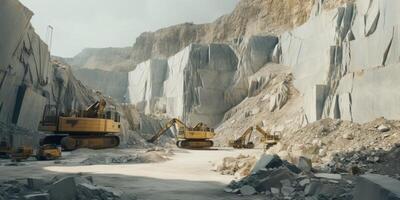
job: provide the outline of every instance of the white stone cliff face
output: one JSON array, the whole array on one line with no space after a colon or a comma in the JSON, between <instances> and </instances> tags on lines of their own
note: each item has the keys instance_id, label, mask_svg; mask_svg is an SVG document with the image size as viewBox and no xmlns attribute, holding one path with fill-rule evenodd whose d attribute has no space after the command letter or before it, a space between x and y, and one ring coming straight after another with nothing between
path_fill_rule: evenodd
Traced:
<instances>
[{"instance_id":1,"label":"white stone cliff face","mask_svg":"<svg viewBox=\"0 0 400 200\"><path fill-rule=\"evenodd\" d=\"M327 5L322 1L316 1L308 21L304 24L290 31L282 33L278 38L271 36L253 36L237 40L232 46L224 45L191 45L168 59L168 65L163 86L163 94L157 93L157 103L150 103L150 105L156 104L171 117L179 117L192 123L200 121L207 122L214 125L220 122L222 114L231 107L236 105L249 95L252 87L250 77L269 62L277 62L285 66L290 66L293 74L294 85L302 95L306 122L311 122L327 117L364 122L383 116L389 118L398 119L400 115L397 104L400 97L397 86L398 68L400 64L400 35L399 31L400 17L398 10L400 6L399 1L391 0L359 0L353 3L348 3L330 10L322 9ZM223 48L227 48L236 53L228 53ZM219 60L217 68L214 60ZM133 104L140 100L131 100ZM146 103L152 98L145 98Z\"/></svg>"},{"instance_id":2,"label":"white stone cliff face","mask_svg":"<svg viewBox=\"0 0 400 200\"><path fill-rule=\"evenodd\" d=\"M224 92L229 86L236 70L237 60L233 51L228 45L220 44L200 45L192 44L168 59L168 61L152 60L139 64L137 69L129 73L129 83L130 99L131 103L135 104L147 113L155 112L156 108L158 112L164 112L170 117L178 117L190 124L194 124L200 121L213 125L219 122L222 118L225 112L229 109L229 105L224 101Z\"/></svg>"},{"instance_id":3,"label":"white stone cliff face","mask_svg":"<svg viewBox=\"0 0 400 200\"><path fill-rule=\"evenodd\" d=\"M366 122L382 116L392 119L398 119L400 115L397 104L399 97L397 78L399 74L397 69L400 65L399 34L400 15L398 11L400 7L400 2L393 0L358 0L353 4L351 3L330 11L322 11L318 9L322 6L317 2L309 20L303 25L282 35L280 39L279 47L282 53L280 59L283 64L291 66L295 80L295 85L304 96L305 101L304 106L307 118L309 122L328 117L337 118L359 122Z\"/></svg>"},{"instance_id":4,"label":"white stone cliff face","mask_svg":"<svg viewBox=\"0 0 400 200\"><path fill-rule=\"evenodd\" d=\"M86 106L93 100L88 91L73 77L69 68L50 62L50 54L47 46L34 31L30 24L30 20L33 14L19 2L14 0L5 0L0 2L0 122L6 125L10 125L32 131L32 135L16 134L11 130L0 129L0 140L10 140L15 146L27 144L38 144L38 135L35 135L46 105L59 105L61 112L68 112L80 107Z\"/></svg>"}]
</instances>

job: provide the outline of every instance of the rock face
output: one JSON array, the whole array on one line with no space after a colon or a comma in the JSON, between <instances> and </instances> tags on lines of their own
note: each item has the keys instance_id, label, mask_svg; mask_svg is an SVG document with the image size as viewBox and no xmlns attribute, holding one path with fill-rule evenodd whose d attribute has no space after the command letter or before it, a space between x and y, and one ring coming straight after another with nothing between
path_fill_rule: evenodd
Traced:
<instances>
[{"instance_id":1,"label":"rock face","mask_svg":"<svg viewBox=\"0 0 400 200\"><path fill-rule=\"evenodd\" d=\"M2 140L9 140L13 144L23 145L23 141L30 143L37 141L38 136L36 131L43 114L44 109L46 105L58 105L61 112L68 112L78 108L86 106L93 100L89 91L85 89L83 85L73 77L72 73L68 67L57 63L50 62L50 55L47 46L34 31L29 22L33 13L17 1L9 0L5 0L0 3L0 64L0 122L9 127L1 130L0 133ZM21 131L7 131L15 126L32 131L32 135L26 138L26 134L16 134Z\"/></svg>"},{"instance_id":2,"label":"rock face","mask_svg":"<svg viewBox=\"0 0 400 200\"><path fill-rule=\"evenodd\" d=\"M74 68L77 69L83 68L90 69L98 69L108 71L112 71L118 68L127 68L132 63L129 60L132 49L130 46L125 48L89 48L85 49L77 55L72 58L65 58L64 60Z\"/></svg>"},{"instance_id":3,"label":"rock face","mask_svg":"<svg viewBox=\"0 0 400 200\"><path fill-rule=\"evenodd\" d=\"M127 95L126 97L127 92L128 82L128 74L124 72L110 71L105 71L97 69L89 69L84 68L80 69L73 69L73 73L75 77L79 80L81 80L84 85L89 88L101 91L103 95L110 96L117 101L122 103L127 101Z\"/></svg>"},{"instance_id":4,"label":"rock face","mask_svg":"<svg viewBox=\"0 0 400 200\"><path fill-rule=\"evenodd\" d=\"M399 118L399 113L395 104L398 98L398 93L393 86L398 79L392 77L396 76L400 53L398 49L399 37L398 28L399 22L399 15L395 8L399 7L399 2L390 0L378 1L371 1L359 0L354 3L350 3L330 11L321 11L322 5L317 2L314 7L311 17L305 24L281 36L279 47L282 53L280 58L282 63L292 67L295 80L295 85L305 97L304 107L308 121L313 121L327 117L338 118L360 122L366 122L381 116L389 118Z\"/></svg>"},{"instance_id":5,"label":"rock face","mask_svg":"<svg viewBox=\"0 0 400 200\"><path fill-rule=\"evenodd\" d=\"M211 23L205 24L201 24L185 23L158 30L154 32L146 32L137 37L136 41L132 48L119 48L89 49L85 50L75 57L66 61L73 66L88 68L99 68L105 70L119 69L125 71L129 71L134 69L136 65L152 58L167 58L177 53L189 45L193 43L207 44L215 42L231 42L242 37L248 37L262 33L279 33L304 23L307 19L313 4L313 0L287 0L283 1L269 0L241 0L232 13L223 16ZM338 4L333 0L329 0L332 7ZM126 51L130 54L125 63L124 58L127 56ZM346 2L347 0L341 0Z\"/></svg>"},{"instance_id":6,"label":"rock face","mask_svg":"<svg viewBox=\"0 0 400 200\"><path fill-rule=\"evenodd\" d=\"M237 60L233 50L227 45L220 44L200 45L192 44L167 60L151 60L138 65L138 68L129 73L130 102L137 105L147 112L154 111L157 106L157 112L164 111L169 117L178 117L190 124L201 121L210 125L214 125L221 120L225 112L229 109L229 105L224 101L224 92L228 87L236 70Z\"/></svg>"},{"instance_id":7,"label":"rock face","mask_svg":"<svg viewBox=\"0 0 400 200\"><path fill-rule=\"evenodd\" d=\"M140 64L139 64L134 71L129 72L129 83L128 85L129 101L137 105L137 108L147 114L159 112L165 112L165 108L156 108L163 94L163 90L164 86L163 84L166 77L167 67L168 67L167 60L159 60L153 59Z\"/></svg>"}]
</instances>

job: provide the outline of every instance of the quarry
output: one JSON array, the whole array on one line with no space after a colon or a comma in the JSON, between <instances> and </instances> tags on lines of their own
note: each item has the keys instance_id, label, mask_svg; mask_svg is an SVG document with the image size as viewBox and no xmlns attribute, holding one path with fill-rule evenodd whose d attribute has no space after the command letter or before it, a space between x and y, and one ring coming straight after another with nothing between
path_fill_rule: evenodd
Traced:
<instances>
[{"instance_id":1,"label":"quarry","mask_svg":"<svg viewBox=\"0 0 400 200\"><path fill-rule=\"evenodd\" d=\"M133 45L127 47L87 48L74 57L53 56L49 43L39 36L31 23L34 12L17 0L2 0L0 7L0 200L73 200L96 199L103 200L168 199L180 200L231 199L235 200L266 199L332 199L355 200L400 199L400 87L400 29L400 0L239 0L233 11L206 24L183 23L140 34Z\"/></svg>"}]
</instances>

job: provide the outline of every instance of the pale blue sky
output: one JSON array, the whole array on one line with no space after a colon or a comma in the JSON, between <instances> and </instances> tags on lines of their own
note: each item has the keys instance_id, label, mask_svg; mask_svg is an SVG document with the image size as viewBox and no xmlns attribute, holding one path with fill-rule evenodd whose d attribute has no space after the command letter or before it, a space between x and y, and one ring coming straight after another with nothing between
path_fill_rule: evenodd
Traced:
<instances>
[{"instance_id":1,"label":"pale blue sky","mask_svg":"<svg viewBox=\"0 0 400 200\"><path fill-rule=\"evenodd\" d=\"M35 28L37 33L45 40L47 26L51 24L54 28L54 33L52 49L52 54L57 56L70 57L75 55L80 52L83 48L90 47L120 47L131 46L139 34L146 31L153 31L168 26L185 22L204 23L210 22L222 15L231 12L239 0L21 0L21 2L35 13L32 23Z\"/></svg>"}]
</instances>

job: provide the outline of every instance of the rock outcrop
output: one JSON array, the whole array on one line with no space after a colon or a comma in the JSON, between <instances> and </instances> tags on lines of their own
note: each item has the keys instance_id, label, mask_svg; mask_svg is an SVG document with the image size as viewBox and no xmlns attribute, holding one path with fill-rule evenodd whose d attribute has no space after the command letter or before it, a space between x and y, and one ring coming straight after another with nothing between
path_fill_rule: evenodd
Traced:
<instances>
[{"instance_id":1,"label":"rock outcrop","mask_svg":"<svg viewBox=\"0 0 400 200\"><path fill-rule=\"evenodd\" d=\"M85 107L94 100L90 92L80 82L76 80L71 71L67 66L50 61L50 54L47 46L34 31L30 23L33 13L22 5L19 1L5 0L0 3L0 65L0 120L6 127L1 129L0 133L2 140L11 141L12 144L24 145L23 142L31 143L37 141L38 135L37 130L46 105L58 105L61 112L66 113L79 108ZM23 130L27 130L25 134L20 134L19 129ZM28 132L31 136L25 136Z\"/></svg>"},{"instance_id":2,"label":"rock outcrop","mask_svg":"<svg viewBox=\"0 0 400 200\"><path fill-rule=\"evenodd\" d=\"M221 44L199 45L192 44L167 60L150 60L144 63L138 65L137 69L129 73L129 80L130 102L137 105L139 109L147 113L156 112L164 112L170 117L178 117L190 124L201 121L210 125L214 125L221 120L225 112L229 109L229 105L224 101L224 92L228 87L236 70L237 60L233 50L227 45Z\"/></svg>"},{"instance_id":3,"label":"rock outcrop","mask_svg":"<svg viewBox=\"0 0 400 200\"><path fill-rule=\"evenodd\" d=\"M87 87L99 91L104 95L111 96L115 100L122 103L126 102L128 98L126 97L127 92L128 82L128 74L124 72L112 71L107 71L96 69L91 69L84 68L80 69L73 69L72 71L75 77L83 83Z\"/></svg>"},{"instance_id":4,"label":"rock outcrop","mask_svg":"<svg viewBox=\"0 0 400 200\"><path fill-rule=\"evenodd\" d=\"M313 0L287 0L283 1L271 0L241 0L232 13L223 16L211 23L201 24L185 23L158 30L154 32L146 32L140 35L131 49L127 48L117 49L119 48L89 49L84 51L75 57L66 61L73 66L91 68L98 67L104 70L110 70L118 68L125 71L133 70L136 65L149 59L154 58L167 58L177 53L192 43L206 44L220 42L228 43L240 38L260 34L276 34L297 26L303 24L307 19L309 15L313 4ZM126 57L126 50L130 50L129 62L121 62L121 58ZM336 1L330 0L332 6L337 5ZM350 0L340 0L344 2ZM125 64L130 63L130 65Z\"/></svg>"},{"instance_id":5,"label":"rock outcrop","mask_svg":"<svg viewBox=\"0 0 400 200\"><path fill-rule=\"evenodd\" d=\"M132 49L130 46L125 48L88 48L83 50L78 54L72 58L66 58L63 60L70 65L75 69L85 68L90 69L98 69L108 71L112 71L115 69L123 68L122 69L129 67L132 63L129 60Z\"/></svg>"},{"instance_id":6,"label":"rock outcrop","mask_svg":"<svg viewBox=\"0 0 400 200\"><path fill-rule=\"evenodd\" d=\"M392 118L400 117L395 105L398 94L395 88L397 78L392 78L398 73L396 68L400 61L398 47L400 40L398 30L400 21L396 8L399 7L399 2L390 0L372 1L359 0L354 3L349 3L336 9L328 11L321 11L322 6L320 2L316 3L310 19L303 25L281 36L279 47L282 53L280 58L282 63L292 67L295 80L295 85L305 97L305 102L304 106L307 118L310 122L327 117L338 118L360 122L366 122L381 116Z\"/></svg>"}]
</instances>

